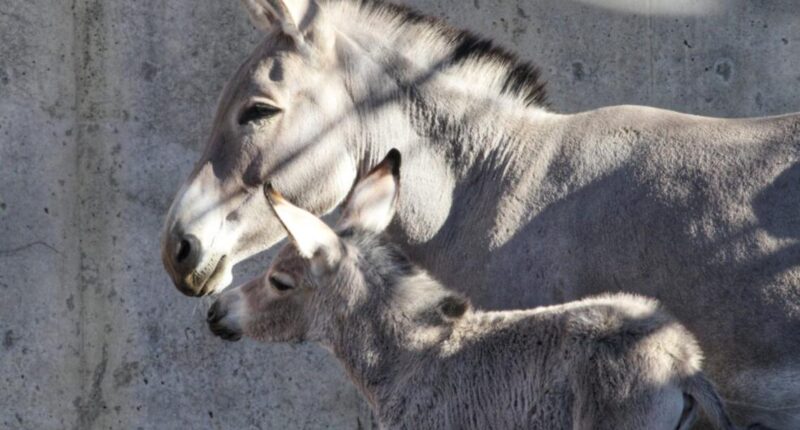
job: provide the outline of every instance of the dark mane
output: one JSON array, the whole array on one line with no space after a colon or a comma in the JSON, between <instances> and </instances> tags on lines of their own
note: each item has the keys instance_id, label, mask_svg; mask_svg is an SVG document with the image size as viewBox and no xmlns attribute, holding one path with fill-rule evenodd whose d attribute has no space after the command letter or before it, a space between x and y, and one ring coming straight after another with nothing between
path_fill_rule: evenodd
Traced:
<instances>
[{"instance_id":1,"label":"dark mane","mask_svg":"<svg viewBox=\"0 0 800 430\"><path fill-rule=\"evenodd\" d=\"M545 88L545 82L540 79L540 72L537 66L519 59L517 55L510 52L501 47L495 45L493 41L479 37L468 31L461 30L459 37L459 41L452 55L452 61L457 62L469 59L477 61L485 61L502 64L507 70L502 92L509 95L522 99L526 106L540 106L548 104Z\"/></svg>"},{"instance_id":2,"label":"dark mane","mask_svg":"<svg viewBox=\"0 0 800 430\"><path fill-rule=\"evenodd\" d=\"M399 27L412 31L421 29L432 30L439 34L452 49L447 65L453 66L465 64L489 64L502 67L505 71L501 93L520 101L527 107L546 107L547 103L545 84L541 79L539 68L531 63L522 60L515 54L487 39L476 35L469 31L454 28L441 19L423 14L409 7L386 2L382 0L337 0L355 3L364 16L388 15L396 18Z\"/></svg>"}]
</instances>

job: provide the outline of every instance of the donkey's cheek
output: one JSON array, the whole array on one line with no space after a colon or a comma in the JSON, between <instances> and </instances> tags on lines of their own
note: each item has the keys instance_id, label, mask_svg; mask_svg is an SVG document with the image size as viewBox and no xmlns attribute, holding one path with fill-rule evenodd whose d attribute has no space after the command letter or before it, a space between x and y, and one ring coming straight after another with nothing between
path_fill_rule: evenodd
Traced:
<instances>
[{"instance_id":1,"label":"donkey's cheek","mask_svg":"<svg viewBox=\"0 0 800 430\"><path fill-rule=\"evenodd\" d=\"M268 318L261 316L244 321L243 331L246 336L261 342L271 342L275 341L277 335L275 325Z\"/></svg>"}]
</instances>

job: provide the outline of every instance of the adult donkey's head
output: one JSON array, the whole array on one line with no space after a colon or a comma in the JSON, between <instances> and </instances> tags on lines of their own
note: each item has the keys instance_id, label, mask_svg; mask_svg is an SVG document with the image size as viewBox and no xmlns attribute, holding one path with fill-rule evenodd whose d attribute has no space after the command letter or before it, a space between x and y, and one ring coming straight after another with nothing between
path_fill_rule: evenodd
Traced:
<instances>
[{"instance_id":1,"label":"adult donkey's head","mask_svg":"<svg viewBox=\"0 0 800 430\"><path fill-rule=\"evenodd\" d=\"M218 291L230 283L232 265L267 248L286 235L260 195L260 186L269 181L291 201L317 215L328 212L345 199L359 172L365 172L393 147L402 151L414 176L403 188L404 197L395 222L409 242L423 243L436 233L448 216L454 183L468 173L474 161L503 159L508 152L494 147L511 141L489 132L520 117L534 115L545 96L536 69L486 41L410 10L378 1L348 0L242 0L255 24L268 35L228 83L221 97L211 136L201 159L175 199L167 218L162 244L162 258L178 289L189 295L203 295Z\"/></svg>"},{"instance_id":2,"label":"adult donkey's head","mask_svg":"<svg viewBox=\"0 0 800 430\"><path fill-rule=\"evenodd\" d=\"M346 148L348 96L334 51L333 28L327 24L322 10L314 0L243 0L252 20L267 36L240 68L224 89L205 151L188 179L177 194L168 215L162 240L162 260L179 290L188 295L200 296L219 290L230 283L232 265L272 245L285 235L278 221L272 216L259 192L267 178L295 202L316 213L328 212L345 197L356 177L356 167Z\"/></svg>"}]
</instances>

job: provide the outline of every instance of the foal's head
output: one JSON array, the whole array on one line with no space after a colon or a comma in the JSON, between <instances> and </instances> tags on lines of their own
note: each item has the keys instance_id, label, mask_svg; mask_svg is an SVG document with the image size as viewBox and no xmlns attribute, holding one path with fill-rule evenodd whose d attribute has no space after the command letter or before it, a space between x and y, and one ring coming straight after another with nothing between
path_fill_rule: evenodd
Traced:
<instances>
[{"instance_id":1,"label":"foal's head","mask_svg":"<svg viewBox=\"0 0 800 430\"><path fill-rule=\"evenodd\" d=\"M328 340L337 322L356 313L361 317L380 318L382 314L395 311L413 320L415 325L429 328L446 324L466 311L466 301L442 287L413 265L403 253L381 234L392 219L398 194L400 153L393 149L386 158L356 185L335 231L314 215L291 204L269 186L264 189L272 209L288 233L290 241L278 254L269 270L263 275L221 295L209 311L208 320L211 330L225 339L235 340L244 335L266 341Z\"/></svg>"}]
</instances>

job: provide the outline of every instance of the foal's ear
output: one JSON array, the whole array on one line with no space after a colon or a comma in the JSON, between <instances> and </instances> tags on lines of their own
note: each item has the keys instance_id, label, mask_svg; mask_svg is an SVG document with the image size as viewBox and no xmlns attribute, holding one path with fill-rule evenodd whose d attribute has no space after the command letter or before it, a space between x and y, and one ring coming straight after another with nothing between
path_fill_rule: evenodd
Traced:
<instances>
[{"instance_id":1,"label":"foal's ear","mask_svg":"<svg viewBox=\"0 0 800 430\"><path fill-rule=\"evenodd\" d=\"M380 233L388 226L394 215L399 189L401 155L397 149L392 149L381 163L376 166L362 179L356 185L345 207L339 224L340 228L356 227L369 231Z\"/></svg>"},{"instance_id":2,"label":"foal's ear","mask_svg":"<svg viewBox=\"0 0 800 430\"><path fill-rule=\"evenodd\" d=\"M312 269L321 269L333 267L341 256L341 249L339 239L336 233L320 219L311 213L293 205L287 201L273 188L271 184L267 184L264 188L264 192L274 213L285 229L298 251L304 258L312 260Z\"/></svg>"},{"instance_id":3,"label":"foal's ear","mask_svg":"<svg viewBox=\"0 0 800 430\"><path fill-rule=\"evenodd\" d=\"M313 26L318 26L321 19L321 9L316 0L242 0L242 4L248 12L252 23L258 28L266 32L270 32L277 28L283 33L293 38L299 46L305 46L305 35Z\"/></svg>"}]
</instances>

